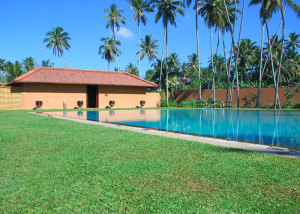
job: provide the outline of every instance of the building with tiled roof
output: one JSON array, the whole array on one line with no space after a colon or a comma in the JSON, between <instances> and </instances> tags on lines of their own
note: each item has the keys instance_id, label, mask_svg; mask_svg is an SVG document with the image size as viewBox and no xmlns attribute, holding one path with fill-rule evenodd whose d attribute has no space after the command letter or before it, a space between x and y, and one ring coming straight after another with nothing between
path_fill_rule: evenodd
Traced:
<instances>
[{"instance_id":1,"label":"building with tiled roof","mask_svg":"<svg viewBox=\"0 0 300 214\"><path fill-rule=\"evenodd\" d=\"M35 107L37 101L42 101L43 105L42 106L43 109L62 109L63 107L72 108L76 107L78 101L83 101L83 107L92 108L106 108L111 100L115 101L115 107L119 108L140 106L140 100L145 100L145 107L156 107L160 105L160 97L159 93L147 93L147 88L158 88L157 84L145 80L136 76L123 72L118 72L94 70L73 69L46 67L38 67L18 77L6 85L12 87L12 93L14 90L22 94L22 109L31 109Z\"/></svg>"}]
</instances>

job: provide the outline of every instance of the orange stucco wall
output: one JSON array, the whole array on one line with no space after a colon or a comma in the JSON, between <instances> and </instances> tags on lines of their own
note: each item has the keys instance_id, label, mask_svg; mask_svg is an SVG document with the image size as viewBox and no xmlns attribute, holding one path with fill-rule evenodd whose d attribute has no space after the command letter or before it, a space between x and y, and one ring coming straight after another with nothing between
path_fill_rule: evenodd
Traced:
<instances>
[{"instance_id":1,"label":"orange stucco wall","mask_svg":"<svg viewBox=\"0 0 300 214\"><path fill-rule=\"evenodd\" d=\"M65 99L67 102L67 108L71 109L77 106L77 101L81 100L85 102L83 107L86 107L86 86L82 85L71 85L49 84L22 84L22 109L33 109L35 106L35 101L39 100L43 101L42 109L63 109L63 103Z\"/></svg>"},{"instance_id":2,"label":"orange stucco wall","mask_svg":"<svg viewBox=\"0 0 300 214\"><path fill-rule=\"evenodd\" d=\"M22 109L33 109L37 100L43 101L42 109L63 109L63 103L65 99L67 102L67 108L71 109L77 106L77 101L82 100L84 103L83 108L86 108L86 85L72 85L50 84L21 84L22 98ZM132 87L110 86L98 86L98 93L99 108L104 108L109 105L109 100L115 100L115 108L132 108L140 105L140 100L145 100L146 102L145 107L160 107L160 93L146 93L146 88L140 87Z\"/></svg>"},{"instance_id":3,"label":"orange stucco wall","mask_svg":"<svg viewBox=\"0 0 300 214\"><path fill-rule=\"evenodd\" d=\"M137 106L140 106L140 102L141 100L145 100L145 107L159 107L161 98L159 93L146 93L146 88L142 87L131 87L111 86L99 86L99 108L104 108L109 105L109 100L114 100L115 102L115 108L133 108Z\"/></svg>"}]
</instances>

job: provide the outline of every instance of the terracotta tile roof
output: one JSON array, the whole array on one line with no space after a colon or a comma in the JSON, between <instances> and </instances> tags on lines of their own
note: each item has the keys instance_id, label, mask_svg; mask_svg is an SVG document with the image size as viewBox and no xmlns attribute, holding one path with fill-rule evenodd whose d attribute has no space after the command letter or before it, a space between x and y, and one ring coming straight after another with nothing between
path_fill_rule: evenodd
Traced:
<instances>
[{"instance_id":1,"label":"terracotta tile roof","mask_svg":"<svg viewBox=\"0 0 300 214\"><path fill-rule=\"evenodd\" d=\"M42 83L65 84L104 85L128 86L149 87L158 87L158 85L152 82L147 81L143 79L125 72L116 72L108 71L92 70L74 69L64 68L42 67L38 67L18 77L6 85L13 85L17 83Z\"/></svg>"}]
</instances>

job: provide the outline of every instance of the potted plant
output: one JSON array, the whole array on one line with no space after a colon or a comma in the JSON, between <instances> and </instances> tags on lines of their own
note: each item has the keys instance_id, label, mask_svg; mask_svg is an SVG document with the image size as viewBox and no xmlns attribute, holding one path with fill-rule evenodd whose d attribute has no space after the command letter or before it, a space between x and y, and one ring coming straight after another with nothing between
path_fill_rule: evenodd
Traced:
<instances>
[{"instance_id":1,"label":"potted plant","mask_svg":"<svg viewBox=\"0 0 300 214\"><path fill-rule=\"evenodd\" d=\"M43 102L41 101L36 101L36 109L41 109Z\"/></svg>"},{"instance_id":2,"label":"potted plant","mask_svg":"<svg viewBox=\"0 0 300 214\"><path fill-rule=\"evenodd\" d=\"M83 104L83 101L77 101L78 108L82 108Z\"/></svg>"},{"instance_id":3,"label":"potted plant","mask_svg":"<svg viewBox=\"0 0 300 214\"><path fill-rule=\"evenodd\" d=\"M145 105L145 100L141 100L140 103L142 109Z\"/></svg>"},{"instance_id":4,"label":"potted plant","mask_svg":"<svg viewBox=\"0 0 300 214\"><path fill-rule=\"evenodd\" d=\"M115 102L114 100L110 100L109 102L109 106L112 108L114 108Z\"/></svg>"}]
</instances>

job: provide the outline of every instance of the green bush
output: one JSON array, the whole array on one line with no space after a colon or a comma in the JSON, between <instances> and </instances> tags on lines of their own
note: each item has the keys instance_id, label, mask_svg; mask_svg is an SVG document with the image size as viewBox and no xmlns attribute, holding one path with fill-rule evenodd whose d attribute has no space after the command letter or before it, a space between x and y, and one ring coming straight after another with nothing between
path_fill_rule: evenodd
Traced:
<instances>
[{"instance_id":1,"label":"green bush","mask_svg":"<svg viewBox=\"0 0 300 214\"><path fill-rule=\"evenodd\" d=\"M190 100L184 101L179 104L178 107L189 108L197 108L199 102L191 98Z\"/></svg>"},{"instance_id":2,"label":"green bush","mask_svg":"<svg viewBox=\"0 0 300 214\"><path fill-rule=\"evenodd\" d=\"M169 107L178 107L177 103L175 101L169 100ZM167 107L167 100L166 99L162 99L161 102L161 107Z\"/></svg>"},{"instance_id":3,"label":"green bush","mask_svg":"<svg viewBox=\"0 0 300 214\"><path fill-rule=\"evenodd\" d=\"M291 108L296 109L300 108L300 102L297 103Z\"/></svg>"}]
</instances>

